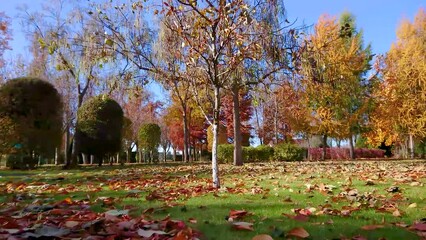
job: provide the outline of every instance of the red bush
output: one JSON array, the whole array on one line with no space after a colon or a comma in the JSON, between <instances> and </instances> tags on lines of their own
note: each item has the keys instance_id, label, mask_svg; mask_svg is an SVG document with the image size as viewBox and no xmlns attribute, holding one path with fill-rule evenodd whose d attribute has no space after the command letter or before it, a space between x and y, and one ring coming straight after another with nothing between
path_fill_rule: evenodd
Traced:
<instances>
[{"instance_id":1,"label":"red bush","mask_svg":"<svg viewBox=\"0 0 426 240\"><path fill-rule=\"evenodd\" d=\"M380 149L374 149L359 148L355 149L355 157L358 158L384 158L384 151ZM327 148L326 151L326 159L350 159L350 152L349 148ZM320 160L321 158L323 149L321 148L309 148L308 150L312 160Z\"/></svg>"}]
</instances>

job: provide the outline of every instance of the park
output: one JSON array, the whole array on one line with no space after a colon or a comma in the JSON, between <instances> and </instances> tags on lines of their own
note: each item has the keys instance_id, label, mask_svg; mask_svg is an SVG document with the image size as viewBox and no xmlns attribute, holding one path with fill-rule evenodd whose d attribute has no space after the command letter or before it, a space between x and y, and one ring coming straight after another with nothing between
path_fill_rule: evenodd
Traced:
<instances>
[{"instance_id":1,"label":"park","mask_svg":"<svg viewBox=\"0 0 426 240\"><path fill-rule=\"evenodd\" d=\"M63 0L20 0L0 7L0 239L109 239L194 239L245 239L260 240L283 239L338 239L342 240L383 239L426 239L426 20L425 6L415 1L400 8L390 5L380 14L366 14L373 9L362 9L358 3L344 2L310 6L311 14L293 2L266 0L168 0L120 1L94 0L70 2ZM388 23L385 29L381 20L393 21Z\"/></svg>"}]
</instances>

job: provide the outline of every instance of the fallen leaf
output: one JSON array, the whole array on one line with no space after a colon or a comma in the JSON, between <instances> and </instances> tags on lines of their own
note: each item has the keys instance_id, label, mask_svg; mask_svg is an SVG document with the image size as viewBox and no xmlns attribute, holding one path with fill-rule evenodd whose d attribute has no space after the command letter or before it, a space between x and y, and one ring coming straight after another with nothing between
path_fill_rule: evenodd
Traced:
<instances>
[{"instance_id":1,"label":"fallen leaf","mask_svg":"<svg viewBox=\"0 0 426 240\"><path fill-rule=\"evenodd\" d=\"M234 229L241 230L247 230L251 231L255 230L253 228L253 223L245 222L233 222L232 225Z\"/></svg>"},{"instance_id":2,"label":"fallen leaf","mask_svg":"<svg viewBox=\"0 0 426 240\"><path fill-rule=\"evenodd\" d=\"M244 210L230 210L229 217L230 218L234 219L234 220L236 219L240 219L249 214L248 213L248 212Z\"/></svg>"},{"instance_id":3,"label":"fallen leaf","mask_svg":"<svg viewBox=\"0 0 426 240\"><path fill-rule=\"evenodd\" d=\"M105 215L115 216L128 215L129 211L130 210L110 210L106 212L105 211Z\"/></svg>"},{"instance_id":4,"label":"fallen leaf","mask_svg":"<svg viewBox=\"0 0 426 240\"><path fill-rule=\"evenodd\" d=\"M416 208L417 207L417 203L413 203L409 205L408 208Z\"/></svg>"},{"instance_id":5,"label":"fallen leaf","mask_svg":"<svg viewBox=\"0 0 426 240\"><path fill-rule=\"evenodd\" d=\"M72 228L80 224L79 223L78 221L66 221L64 225L64 226L68 228Z\"/></svg>"},{"instance_id":6,"label":"fallen leaf","mask_svg":"<svg viewBox=\"0 0 426 240\"><path fill-rule=\"evenodd\" d=\"M253 240L273 240L273 239L270 235L264 234L259 234L261 235L256 235L256 236L251 239Z\"/></svg>"},{"instance_id":7,"label":"fallen leaf","mask_svg":"<svg viewBox=\"0 0 426 240\"><path fill-rule=\"evenodd\" d=\"M426 231L426 223L418 223L414 224L411 227L410 225L410 229L418 231Z\"/></svg>"},{"instance_id":8,"label":"fallen leaf","mask_svg":"<svg viewBox=\"0 0 426 240\"><path fill-rule=\"evenodd\" d=\"M400 211L397 209L391 214L396 217L400 217L401 215Z\"/></svg>"},{"instance_id":9,"label":"fallen leaf","mask_svg":"<svg viewBox=\"0 0 426 240\"><path fill-rule=\"evenodd\" d=\"M287 236L302 238L308 238L310 235L309 234L304 228L300 227L298 227L291 229L287 234Z\"/></svg>"},{"instance_id":10,"label":"fallen leaf","mask_svg":"<svg viewBox=\"0 0 426 240\"><path fill-rule=\"evenodd\" d=\"M360 228L363 230L368 230L366 231L379 229L382 228L386 227L383 225L382 225L366 225Z\"/></svg>"},{"instance_id":11,"label":"fallen leaf","mask_svg":"<svg viewBox=\"0 0 426 240\"><path fill-rule=\"evenodd\" d=\"M166 232L162 231L154 230L150 230L138 229L138 232L137 230L138 235L145 238L149 238L153 235L155 234L159 235L163 235L167 234Z\"/></svg>"}]
</instances>

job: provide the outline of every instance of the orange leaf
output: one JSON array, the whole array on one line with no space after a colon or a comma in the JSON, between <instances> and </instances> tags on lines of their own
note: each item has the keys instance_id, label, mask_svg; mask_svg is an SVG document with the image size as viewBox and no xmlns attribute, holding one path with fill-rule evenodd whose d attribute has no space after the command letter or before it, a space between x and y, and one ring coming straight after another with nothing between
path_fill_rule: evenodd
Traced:
<instances>
[{"instance_id":1,"label":"orange leaf","mask_svg":"<svg viewBox=\"0 0 426 240\"><path fill-rule=\"evenodd\" d=\"M234 219L238 219L243 217L247 215L248 213L247 211L243 210L230 210L229 217L230 218Z\"/></svg>"},{"instance_id":2,"label":"orange leaf","mask_svg":"<svg viewBox=\"0 0 426 240\"><path fill-rule=\"evenodd\" d=\"M252 240L273 240L273 239L270 235L264 234L260 234L262 235L258 235L252 238Z\"/></svg>"},{"instance_id":3,"label":"orange leaf","mask_svg":"<svg viewBox=\"0 0 426 240\"><path fill-rule=\"evenodd\" d=\"M366 225L362 227L361 228L361 229L366 230L374 230L386 227L383 225Z\"/></svg>"},{"instance_id":4,"label":"orange leaf","mask_svg":"<svg viewBox=\"0 0 426 240\"><path fill-rule=\"evenodd\" d=\"M310 235L309 234L304 228L300 227L298 227L291 229L287 234L287 236L302 238L308 238Z\"/></svg>"}]
</instances>

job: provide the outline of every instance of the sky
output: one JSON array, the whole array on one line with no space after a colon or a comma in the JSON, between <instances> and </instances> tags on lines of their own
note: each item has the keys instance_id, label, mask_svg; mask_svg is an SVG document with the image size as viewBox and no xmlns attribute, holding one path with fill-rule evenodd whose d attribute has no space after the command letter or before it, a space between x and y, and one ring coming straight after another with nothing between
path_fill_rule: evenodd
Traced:
<instances>
[{"instance_id":1,"label":"sky","mask_svg":"<svg viewBox=\"0 0 426 240\"><path fill-rule=\"evenodd\" d=\"M408 0L404 1L392 0L283 0L285 5L288 16L290 22L296 21L295 26L303 24L309 25L313 25L321 15L326 13L337 17L342 13L346 11L351 12L356 18L357 27L363 30L364 34L364 42L367 44L371 42L373 53L379 54L387 52L391 45L396 39L396 29L403 18L412 20L420 7L426 8L426 0ZM11 58L18 54L25 55L28 51L29 44L21 30L20 20L17 16L19 12L16 7L20 6L27 5L30 12L41 9L41 5L50 2L47 0L0 0L0 11L3 11L12 18L13 39L11 46L13 50L6 53L6 58ZM153 84L152 89L160 100L162 94L159 87Z\"/></svg>"}]
</instances>

